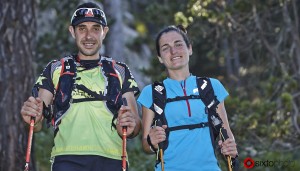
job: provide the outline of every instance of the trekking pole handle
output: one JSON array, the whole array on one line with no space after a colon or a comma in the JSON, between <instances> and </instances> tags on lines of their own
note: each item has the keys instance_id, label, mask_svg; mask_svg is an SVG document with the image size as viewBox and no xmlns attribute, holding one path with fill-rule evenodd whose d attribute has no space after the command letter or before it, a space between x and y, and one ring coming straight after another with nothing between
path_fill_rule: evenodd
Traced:
<instances>
[{"instance_id":1,"label":"trekking pole handle","mask_svg":"<svg viewBox=\"0 0 300 171\"><path fill-rule=\"evenodd\" d=\"M127 163L126 160L126 149L127 133L127 126L123 126L122 129L122 171L126 171L126 167ZM127 100L126 98L122 98L122 101L124 106L128 106Z\"/></svg>"},{"instance_id":2,"label":"trekking pole handle","mask_svg":"<svg viewBox=\"0 0 300 171\"><path fill-rule=\"evenodd\" d=\"M162 127L162 123L160 119L159 118L156 122L156 126ZM162 149L163 147L163 142L159 142L161 143L158 143L159 149Z\"/></svg>"},{"instance_id":3,"label":"trekking pole handle","mask_svg":"<svg viewBox=\"0 0 300 171\"><path fill-rule=\"evenodd\" d=\"M128 106L127 99L126 98L122 98L122 101L124 106ZM124 126L122 128L124 132L125 128L127 132L127 126Z\"/></svg>"},{"instance_id":4,"label":"trekking pole handle","mask_svg":"<svg viewBox=\"0 0 300 171\"><path fill-rule=\"evenodd\" d=\"M161 170L164 171L164 166L163 151L163 142L159 142L161 143L158 143L160 156L161 160ZM156 122L156 126L162 127L162 123L160 119L159 118Z\"/></svg>"},{"instance_id":5,"label":"trekking pole handle","mask_svg":"<svg viewBox=\"0 0 300 171\"><path fill-rule=\"evenodd\" d=\"M227 133L227 130L226 129L222 127L220 131L221 133L221 138L223 142L230 137L228 135ZM232 165L231 156L226 156L227 160L228 167L229 171L232 171Z\"/></svg>"},{"instance_id":6,"label":"trekking pole handle","mask_svg":"<svg viewBox=\"0 0 300 171\"><path fill-rule=\"evenodd\" d=\"M227 131L226 129L222 127L221 130L222 135L220 136L222 136L222 140L223 142L230 137L228 136Z\"/></svg>"},{"instance_id":7,"label":"trekking pole handle","mask_svg":"<svg viewBox=\"0 0 300 171\"><path fill-rule=\"evenodd\" d=\"M35 117L31 117L30 122L30 124L28 136L27 148L26 153L26 161L24 171L29 171L30 158L31 154L32 143L33 135L33 131L35 123ZM37 96L38 98L38 91L36 87L35 86L32 90L32 96L36 98Z\"/></svg>"}]
</instances>

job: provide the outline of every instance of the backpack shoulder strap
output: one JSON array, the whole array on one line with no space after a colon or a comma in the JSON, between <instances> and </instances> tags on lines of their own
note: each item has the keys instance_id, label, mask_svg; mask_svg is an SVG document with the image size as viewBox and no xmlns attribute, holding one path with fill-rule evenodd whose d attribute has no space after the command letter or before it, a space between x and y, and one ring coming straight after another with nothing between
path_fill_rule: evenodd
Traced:
<instances>
[{"instance_id":1,"label":"backpack shoulder strap","mask_svg":"<svg viewBox=\"0 0 300 171\"><path fill-rule=\"evenodd\" d=\"M219 135L221 131L225 139L224 133L226 133L227 134L225 129L223 127L223 122L218 113L217 112L217 107L220 103L217 98L214 92L211 82L209 78L199 77L197 77L197 83L198 89L201 99L202 100L206 107L206 111L208 114L208 120L210 131L211 139L214 150L215 148L215 140ZM231 159L231 166L234 170L238 170L239 166L237 157L233 159Z\"/></svg>"},{"instance_id":2,"label":"backpack shoulder strap","mask_svg":"<svg viewBox=\"0 0 300 171\"><path fill-rule=\"evenodd\" d=\"M197 81L198 91L201 99L207 108L207 110L212 110L216 109L218 104L220 103L217 99L217 98L214 93L214 92L210 79L206 77L197 77L196 79Z\"/></svg>"},{"instance_id":3,"label":"backpack shoulder strap","mask_svg":"<svg viewBox=\"0 0 300 171\"><path fill-rule=\"evenodd\" d=\"M201 100L202 100L206 107L205 110L208 115L208 121L210 129L211 138L214 149L215 147L215 141L219 134L223 124L222 120L217 112L217 107L220 102L218 100L214 92L210 79L205 77L197 77L197 83L198 89L200 96Z\"/></svg>"},{"instance_id":4,"label":"backpack shoulder strap","mask_svg":"<svg viewBox=\"0 0 300 171\"><path fill-rule=\"evenodd\" d=\"M112 123L112 127L116 128L116 126L114 122L116 119L118 115L118 112L122 104L122 100L121 84L119 76L115 68L115 63L116 63L113 59L109 57L101 56L102 70L103 77L106 79L106 89L104 93L104 94L107 98L106 103L106 105L113 115Z\"/></svg>"},{"instance_id":5,"label":"backpack shoulder strap","mask_svg":"<svg viewBox=\"0 0 300 171\"><path fill-rule=\"evenodd\" d=\"M152 124L152 126L156 124L156 121L160 120L163 126L164 125L168 125L168 123L165 114L165 109L167 96L166 94L166 90L164 85L163 82L157 82L157 81L152 84L152 93L153 103L151 107L150 108L155 114ZM166 135L167 137L165 141L163 143L163 150L167 149L168 145L168 141L169 131L166 131Z\"/></svg>"},{"instance_id":6,"label":"backpack shoulder strap","mask_svg":"<svg viewBox=\"0 0 300 171\"><path fill-rule=\"evenodd\" d=\"M152 126L155 125L156 125L157 121L160 120L162 125L168 125L165 115L165 112L164 112L166 104L167 97L166 92L165 86L164 86L163 82L159 82L155 81L152 85L152 95L153 103L151 107L150 108L154 113L155 114L154 118L152 122ZM163 150L167 149L168 145L168 143L169 131L166 131L166 139L163 143L162 141L162 148ZM155 168L161 161L161 159L159 155L158 154L156 161Z\"/></svg>"},{"instance_id":7,"label":"backpack shoulder strap","mask_svg":"<svg viewBox=\"0 0 300 171\"><path fill-rule=\"evenodd\" d=\"M164 112L165 107L166 103L166 90L164 84L161 82L157 82L157 81L152 84L152 91L153 103L151 107L151 110L154 111L155 115L154 121L160 119L162 122L162 124L166 124L166 120Z\"/></svg>"},{"instance_id":8,"label":"backpack shoulder strap","mask_svg":"<svg viewBox=\"0 0 300 171\"><path fill-rule=\"evenodd\" d=\"M57 84L54 102L54 113L55 113L54 118L54 122L53 124L55 129L59 123L63 114L64 114L69 107L70 105L69 103L71 99L71 95L75 81L76 75L76 64L74 59L73 56L66 56L60 60L61 64L61 70L58 84Z\"/></svg>"}]
</instances>

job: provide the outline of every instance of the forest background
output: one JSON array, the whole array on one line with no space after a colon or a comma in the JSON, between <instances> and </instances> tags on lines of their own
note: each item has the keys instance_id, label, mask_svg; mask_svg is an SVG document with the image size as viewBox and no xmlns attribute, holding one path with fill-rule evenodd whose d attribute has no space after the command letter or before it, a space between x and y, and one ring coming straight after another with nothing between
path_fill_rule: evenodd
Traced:
<instances>
[{"instance_id":1,"label":"forest background","mask_svg":"<svg viewBox=\"0 0 300 171\"><path fill-rule=\"evenodd\" d=\"M193 54L190 59L191 72L195 75L213 77L219 79L224 85L230 94L225 103L231 128L235 136L239 151L240 170L247 170L243 165L244 160L248 157L261 164L255 166L252 170L281 170L291 171L300 170L300 74L300 30L299 25L300 5L299 0L159 0L100 0L95 2L101 3L106 13L110 29L101 52L129 65L141 89L152 81L162 79L165 75L164 70L157 60L155 50L155 36L164 26L181 24L187 27L188 33L193 43ZM29 96L35 80L44 67L50 60L59 58L76 51L74 42L67 30L72 12L81 1L77 0L70 1L64 0L57 1L49 0L1 0L0 5L0 171L14 171L21 170L24 166L27 141L28 127L21 119L20 110L23 103ZM33 171L50 171L49 159L53 136L52 129L45 129L41 132L34 134L34 142L31 163ZM144 154L141 148L141 136L128 142L128 148L131 171L147 171L153 170L156 156ZM279 164L268 166L262 164L266 161L274 162L278 160ZM226 168L222 156L218 155L219 160L223 170Z\"/></svg>"}]
</instances>

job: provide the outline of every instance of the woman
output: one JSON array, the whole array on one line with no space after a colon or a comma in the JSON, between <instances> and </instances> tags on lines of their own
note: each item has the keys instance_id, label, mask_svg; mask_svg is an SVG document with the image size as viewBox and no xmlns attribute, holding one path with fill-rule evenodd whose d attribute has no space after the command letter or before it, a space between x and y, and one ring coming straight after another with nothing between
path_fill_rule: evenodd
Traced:
<instances>
[{"instance_id":1,"label":"woman","mask_svg":"<svg viewBox=\"0 0 300 171\"><path fill-rule=\"evenodd\" d=\"M192 47L187 35L186 30L181 26L168 26L159 33L156 39L156 47L158 59L166 68L168 76L163 82L166 92L166 98L170 99L181 98L176 100L167 102L163 110L166 121L162 126L152 126L154 117L156 117L155 112L159 107L153 104L153 96L152 92L156 87L153 90L152 85L146 86L137 100L142 106L143 144L143 148L146 153L151 153L156 152L159 148L159 144L168 141L168 147L164 149L163 157L161 158L163 162L159 162L159 166L155 167L156 171L162 170L183 171L197 171L202 170L213 171L220 170L214 151L211 138L210 131L208 124L208 115L205 109L205 104L199 99L184 98L199 95L197 87L196 76L192 75L189 70L189 56L192 55ZM217 112L223 122L223 126L227 131L229 138L222 143L221 139L218 143L221 148L221 153L225 155L233 158L237 157L237 149L234 137L229 127L226 111L224 105L224 100L229 94L218 80L209 78L216 97L220 103L217 106ZM176 127L184 125L195 125L201 123L202 127L193 127L193 129L181 129L174 131L170 131L169 127ZM157 89L163 89L161 86Z\"/></svg>"}]
</instances>

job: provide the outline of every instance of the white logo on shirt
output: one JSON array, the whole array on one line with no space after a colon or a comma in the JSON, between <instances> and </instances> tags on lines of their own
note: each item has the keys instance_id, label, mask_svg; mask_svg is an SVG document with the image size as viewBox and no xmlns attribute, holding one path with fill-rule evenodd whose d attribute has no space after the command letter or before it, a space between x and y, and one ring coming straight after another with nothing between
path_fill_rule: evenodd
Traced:
<instances>
[{"instance_id":1,"label":"white logo on shirt","mask_svg":"<svg viewBox=\"0 0 300 171\"><path fill-rule=\"evenodd\" d=\"M193 94L195 94L199 92L198 88L194 88L193 90Z\"/></svg>"}]
</instances>

